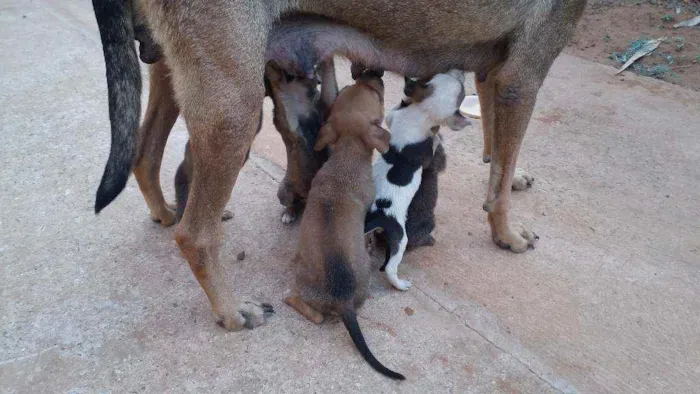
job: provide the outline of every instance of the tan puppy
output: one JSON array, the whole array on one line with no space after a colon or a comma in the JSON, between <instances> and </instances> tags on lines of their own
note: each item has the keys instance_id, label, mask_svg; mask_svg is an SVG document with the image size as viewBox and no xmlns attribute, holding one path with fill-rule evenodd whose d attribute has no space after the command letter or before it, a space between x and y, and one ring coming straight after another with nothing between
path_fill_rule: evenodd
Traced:
<instances>
[{"instance_id":1,"label":"tan puppy","mask_svg":"<svg viewBox=\"0 0 700 394\"><path fill-rule=\"evenodd\" d=\"M315 149L320 150L330 145L331 156L313 179L307 202L307 206L301 222L299 252L296 259L296 283L291 295L284 300L314 323L322 323L325 314L336 314L340 316L357 348L371 366L379 372L394 379L404 380L404 376L386 368L370 352L357 322L356 309L367 298L371 265L364 234L364 218L375 197L372 175L372 160L373 148L385 153L389 149L390 134L380 126L383 118L383 96L384 88L379 74L367 71L354 84L342 90L332 107L330 117L321 130Z\"/></svg>"}]
</instances>

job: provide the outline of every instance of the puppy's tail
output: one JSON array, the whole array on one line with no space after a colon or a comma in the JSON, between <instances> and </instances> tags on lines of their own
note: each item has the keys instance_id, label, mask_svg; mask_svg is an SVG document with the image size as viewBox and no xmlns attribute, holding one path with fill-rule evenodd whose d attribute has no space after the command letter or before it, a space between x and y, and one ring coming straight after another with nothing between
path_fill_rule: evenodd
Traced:
<instances>
[{"instance_id":1,"label":"puppy's tail","mask_svg":"<svg viewBox=\"0 0 700 394\"><path fill-rule=\"evenodd\" d=\"M399 233L403 234L403 231L396 221L391 219L381 212L379 211L371 211L366 215L365 224L365 233L368 233L373 230L378 228L383 230L378 235L378 239L385 241L385 258L383 263L380 268L380 271L384 272L392 253L392 247L395 251L396 245L395 247L396 242L393 242L392 237Z\"/></svg>"},{"instance_id":2,"label":"puppy's tail","mask_svg":"<svg viewBox=\"0 0 700 394\"><path fill-rule=\"evenodd\" d=\"M352 339L355 345L366 361L378 372L390 378L397 380L405 380L405 376L389 369L378 361L371 352L366 343L363 335L358 324L356 312L351 306L348 306L341 315L342 320Z\"/></svg>"},{"instance_id":3,"label":"puppy's tail","mask_svg":"<svg viewBox=\"0 0 700 394\"><path fill-rule=\"evenodd\" d=\"M125 187L131 171L131 167L136 151L136 133L139 125L141 104L140 99L142 85L140 67L135 49L131 2L122 0L93 0L93 7L100 33L105 61L108 90L109 114L111 129L111 145L109 157L96 195L95 212L98 213L116 198Z\"/></svg>"}]
</instances>

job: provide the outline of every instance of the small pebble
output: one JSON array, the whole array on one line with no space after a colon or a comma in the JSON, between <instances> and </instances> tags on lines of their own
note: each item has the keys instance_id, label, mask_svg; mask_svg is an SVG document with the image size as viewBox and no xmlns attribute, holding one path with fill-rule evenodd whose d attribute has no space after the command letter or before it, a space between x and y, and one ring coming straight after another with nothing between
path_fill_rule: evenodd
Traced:
<instances>
[{"instance_id":1,"label":"small pebble","mask_svg":"<svg viewBox=\"0 0 700 394\"><path fill-rule=\"evenodd\" d=\"M405 307L404 310L405 312L408 316L412 316L414 314L414 310L413 309L409 307Z\"/></svg>"},{"instance_id":2,"label":"small pebble","mask_svg":"<svg viewBox=\"0 0 700 394\"><path fill-rule=\"evenodd\" d=\"M245 258L245 251L241 251L237 256L237 260L240 261L244 260Z\"/></svg>"}]
</instances>

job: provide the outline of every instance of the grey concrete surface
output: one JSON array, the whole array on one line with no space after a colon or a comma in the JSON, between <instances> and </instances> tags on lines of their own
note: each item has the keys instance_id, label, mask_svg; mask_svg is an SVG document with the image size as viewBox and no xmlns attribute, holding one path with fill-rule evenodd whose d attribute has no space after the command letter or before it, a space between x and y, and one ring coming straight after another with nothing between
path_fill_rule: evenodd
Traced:
<instances>
[{"instance_id":1,"label":"grey concrete surface","mask_svg":"<svg viewBox=\"0 0 700 394\"><path fill-rule=\"evenodd\" d=\"M312 325L281 302L289 283L298 229L282 225L275 192L284 164L284 148L270 121L268 101L263 132L254 145L254 156L240 176L228 207L237 215L228 223L221 257L239 294L274 303L277 311L265 327L229 334L212 323L208 303L172 239L173 230L150 222L147 209L133 178L118 200L97 217L92 214L93 198L109 148L106 86L99 38L88 1L7 1L0 3L0 393L91 392L399 392L511 393L582 392L595 393L694 393L700 384L700 187L699 93L628 74L614 77L612 68L561 55L542 89L519 163L537 178L533 189L513 195L513 219L532 227L541 238L537 248L519 256L500 250L491 242L483 204L488 166L480 162L481 139L479 122L465 132L444 132L448 158L448 173L442 177L435 246L408 254L399 270L415 284L407 293L392 290L379 272L373 279L373 296L360 311L360 323L377 358L409 378L400 384L377 375L360 357L341 324ZM186 139L184 125L178 121L164 158L163 181L168 198L173 196L171 182ZM387 107L397 103L402 80L387 75ZM340 80L347 82L347 63L338 66ZM234 257L244 249L247 258L240 262Z\"/></svg>"}]
</instances>

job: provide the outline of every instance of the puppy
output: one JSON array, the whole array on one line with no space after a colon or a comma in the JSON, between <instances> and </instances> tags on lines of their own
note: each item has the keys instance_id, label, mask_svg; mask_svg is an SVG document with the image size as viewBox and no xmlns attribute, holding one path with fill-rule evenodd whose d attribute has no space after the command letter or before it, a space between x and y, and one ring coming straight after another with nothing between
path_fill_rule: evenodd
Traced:
<instances>
[{"instance_id":1,"label":"puppy","mask_svg":"<svg viewBox=\"0 0 700 394\"><path fill-rule=\"evenodd\" d=\"M380 126L383 116L383 83L378 73L365 72L354 84L342 90L333 106L327 123L322 127L315 149L331 148L330 157L313 180L305 211L301 221L299 251L295 259L296 267L295 287L284 301L313 322L322 323L325 314L336 314L340 316L354 343L367 362L380 373L391 378L403 380L404 376L385 367L373 356L365 341L357 321L356 308L362 305L368 294L371 263L364 233L364 218L375 196L372 178L372 160L373 148L383 153L388 150L390 137L388 132Z\"/></svg>"},{"instance_id":2,"label":"puppy","mask_svg":"<svg viewBox=\"0 0 700 394\"><path fill-rule=\"evenodd\" d=\"M458 70L451 70L446 73L435 75L429 82L406 80L405 93L408 98L387 115L387 123L392 131L390 149L377 160L373 169L376 193L376 199L366 220L366 229L382 228L387 241L387 259L385 263L385 269L388 279L394 287L404 291L411 287L411 281L398 279L397 269L408 244L406 229L407 213L412 200L421 183L423 169L429 165L433 155L433 140L438 126L445 124L453 130L460 130L470 124L469 120L459 113L459 107L464 97L464 73Z\"/></svg>"},{"instance_id":3,"label":"puppy","mask_svg":"<svg viewBox=\"0 0 700 394\"><path fill-rule=\"evenodd\" d=\"M327 149L317 151L313 149L322 124L328 116L330 108L338 93L334 63L332 58L320 64L318 68L320 75L321 89L317 89L319 78L310 78L288 74L273 62L267 62L265 76L265 94L270 97L274 105L273 114L273 123L283 139L287 152L287 167L284 179L280 184L277 194L280 202L285 208L281 218L283 223L288 224L294 221L302 210L313 178L318 170L328 157ZM188 142L185 148L184 158L177 170L174 183L176 195L176 215L178 220L183 216L187 201L191 179L191 156ZM233 214L225 210L221 220L231 219ZM258 134L262 125L262 113L257 130Z\"/></svg>"},{"instance_id":4,"label":"puppy","mask_svg":"<svg viewBox=\"0 0 700 394\"><path fill-rule=\"evenodd\" d=\"M406 232L408 239L407 250L411 250L423 246L432 246L435 242L432 233L435 227L435 216L434 211L437 203L438 193L438 175L446 170L446 155L443 147L440 141L440 137L437 133L437 127L432 130L436 134L434 138L434 154L422 171L422 176L420 185L408 209L406 224Z\"/></svg>"},{"instance_id":5,"label":"puppy","mask_svg":"<svg viewBox=\"0 0 700 394\"><path fill-rule=\"evenodd\" d=\"M329 116L331 106L338 94L338 90L333 59L332 58L319 65L321 89L317 89L317 78L312 79L288 74L273 62L269 62L266 68L267 88L274 104L273 122L283 139L286 147L288 160L286 174L278 189L278 197L281 204L286 207L281 219L283 223L287 224L295 221L303 209L313 179L319 169L328 160L328 149L318 151L314 149L321 126Z\"/></svg>"}]
</instances>

